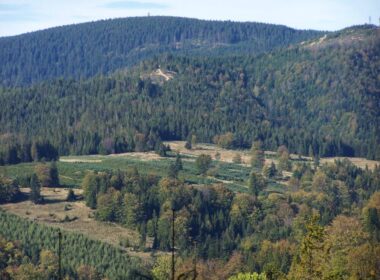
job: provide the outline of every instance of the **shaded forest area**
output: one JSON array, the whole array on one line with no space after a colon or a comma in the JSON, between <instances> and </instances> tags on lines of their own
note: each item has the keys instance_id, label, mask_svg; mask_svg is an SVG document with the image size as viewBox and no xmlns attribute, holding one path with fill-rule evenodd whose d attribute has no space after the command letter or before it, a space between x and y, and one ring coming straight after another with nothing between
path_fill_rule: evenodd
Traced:
<instances>
[{"instance_id":1,"label":"shaded forest area","mask_svg":"<svg viewBox=\"0 0 380 280\"><path fill-rule=\"evenodd\" d=\"M286 145L291 152L313 156L359 156L375 159L380 159L380 86L378 77L380 45L377 29L362 27L331 35L322 43L313 43L254 57L191 58L168 55L143 62L129 70L119 71L110 76L100 76L87 80L78 81L61 79L37 84L29 87L0 89L0 100L3 105L0 114L1 123L2 163L8 163L12 153L24 154L21 144L47 141L57 148L60 155L77 154L117 153L121 152L153 150L165 153L161 140L186 140L194 134L200 142L212 142L215 138L228 133L233 137L231 148L249 148L253 140L262 140L265 149L274 150L281 145ZM159 67L176 73L173 78L162 83L155 82L150 74ZM353 31L364 39L342 44L336 42L350 37Z\"/></svg>"},{"instance_id":2,"label":"shaded forest area","mask_svg":"<svg viewBox=\"0 0 380 280\"><path fill-rule=\"evenodd\" d=\"M117 19L59 27L17 36L0 38L0 85L24 85L59 77L79 79L91 77L100 74L108 74L118 69L133 65L143 60L166 52L179 53L190 55L205 55L256 54L287 46L321 35L320 31L304 30L296 30L285 26L259 23L245 23L226 21L212 21L173 17L137 17L133 18Z\"/></svg>"}]
</instances>

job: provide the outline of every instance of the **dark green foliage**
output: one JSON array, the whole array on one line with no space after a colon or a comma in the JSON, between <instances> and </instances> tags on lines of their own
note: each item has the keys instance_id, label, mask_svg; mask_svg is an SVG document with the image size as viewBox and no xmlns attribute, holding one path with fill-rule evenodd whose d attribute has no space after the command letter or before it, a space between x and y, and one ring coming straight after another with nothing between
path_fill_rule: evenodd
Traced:
<instances>
[{"instance_id":1,"label":"dark green foliage","mask_svg":"<svg viewBox=\"0 0 380 280\"><path fill-rule=\"evenodd\" d=\"M378 241L379 243L380 241L380 220L378 214L378 210L375 208L369 208L367 211L365 219L366 219L365 222L367 229L373 239Z\"/></svg>"},{"instance_id":2,"label":"dark green foliage","mask_svg":"<svg viewBox=\"0 0 380 280\"><path fill-rule=\"evenodd\" d=\"M249 181L249 193L232 193L221 185L205 186L191 186L177 179L165 178L159 180L156 176L140 174L137 170L91 173L85 177L83 186L94 185L93 193L85 192L85 196L92 196L97 199L96 210L96 218L103 221L112 221L141 232L140 245L142 250L147 237L153 238L152 249L171 250L171 208L175 208L176 246L178 254L185 258L192 254L193 240L198 242L197 255L201 258L229 258L234 251L240 251L246 258L246 264L267 272L275 278L288 273L291 261L296 252L294 248L302 239L306 230L303 218L314 211L320 212L320 222L325 226L342 213L357 213L356 208L351 209L353 198L358 205L364 205L369 196L378 189L380 167L373 171L359 169L347 161L338 161L334 164L322 166L318 172L324 172L328 178L322 192L318 193L318 199L309 198L314 192L306 191L311 187L315 170L306 164L296 164L294 178L300 178L304 189L300 196L290 192L286 196L277 189L277 193L269 198L267 184L271 184L271 180L266 181L262 175L252 172ZM373 212L366 217L369 232L374 232L377 220ZM186 160L184 172L189 168ZM237 168L236 164L229 164Z\"/></svg>"},{"instance_id":3,"label":"dark green foliage","mask_svg":"<svg viewBox=\"0 0 380 280\"><path fill-rule=\"evenodd\" d=\"M49 173L51 182L50 186L53 187L59 187L60 185L58 169L55 161L54 161L50 164Z\"/></svg>"},{"instance_id":4,"label":"dark green foliage","mask_svg":"<svg viewBox=\"0 0 380 280\"><path fill-rule=\"evenodd\" d=\"M260 53L319 36L321 32L295 30L284 26L256 23L249 23L210 21L171 17L137 17L131 18L108 20L54 28L18 36L0 38L0 79L2 85L14 85L27 84L59 77L68 77L82 78L89 77L99 74L107 74L117 69L123 68L149 57L165 52L214 55L227 54Z\"/></svg>"},{"instance_id":5,"label":"dark green foliage","mask_svg":"<svg viewBox=\"0 0 380 280\"><path fill-rule=\"evenodd\" d=\"M83 178L82 188L84 191L85 201L87 206L93 209L97 208L96 207L96 197L100 187L99 186L100 181L96 175L97 174L89 173Z\"/></svg>"},{"instance_id":6,"label":"dark green foliage","mask_svg":"<svg viewBox=\"0 0 380 280\"><path fill-rule=\"evenodd\" d=\"M58 160L59 157L57 149L48 141L42 141L44 142L36 141L31 146L31 156L34 161L54 161Z\"/></svg>"},{"instance_id":7,"label":"dark green foliage","mask_svg":"<svg viewBox=\"0 0 380 280\"><path fill-rule=\"evenodd\" d=\"M179 171L183 170L183 166L181 157L179 153L176 154L175 166L178 171Z\"/></svg>"},{"instance_id":8,"label":"dark green foliage","mask_svg":"<svg viewBox=\"0 0 380 280\"><path fill-rule=\"evenodd\" d=\"M36 165L35 168L35 172L42 187L58 187L60 186L59 177L57 166L55 161L49 164L43 163L41 163Z\"/></svg>"},{"instance_id":9,"label":"dark green foliage","mask_svg":"<svg viewBox=\"0 0 380 280\"><path fill-rule=\"evenodd\" d=\"M73 190L71 189L69 189L67 196L66 201L71 202L75 201L76 200L76 196Z\"/></svg>"},{"instance_id":10,"label":"dark green foliage","mask_svg":"<svg viewBox=\"0 0 380 280\"><path fill-rule=\"evenodd\" d=\"M176 216L181 221L178 225L177 240L183 254L187 254L190 240L196 240L208 236L209 242L204 244L200 253L205 257L214 257L221 254L228 256L232 251L224 251L220 248L213 248L214 244L221 244L218 240L228 227L229 215L233 194L222 186L216 187L210 187L203 190L196 190L180 181L165 178L158 182L156 177L141 175L136 172L124 172L122 178L122 186L119 192L111 187L107 178L112 178L114 174L93 174L96 181L100 181L104 178L106 188L99 187L99 191L94 194L97 198L96 211L96 218L100 220L117 222L130 228L137 229L142 234L141 245L146 235L153 237L153 247L169 251L171 233L170 226L171 208L176 209ZM217 221L215 225L204 226L208 219ZM230 238L230 246L235 247L236 243ZM94 195L85 191L85 197ZM88 177L86 177L83 184L87 186Z\"/></svg>"},{"instance_id":11,"label":"dark green foliage","mask_svg":"<svg viewBox=\"0 0 380 280\"><path fill-rule=\"evenodd\" d=\"M150 250L150 246L143 248L146 241L153 239L152 248L166 250L171 249L171 207L175 207L176 225L176 248L179 256L186 259L193 254L193 241L197 242L197 254L199 259L221 258L226 260L237 251L244 255L244 264L252 270L268 272L275 279L281 275L288 273L291 261L295 254L295 248L306 232L303 217L315 211L321 213L321 224L328 225L339 214L356 215L362 211L353 205L365 205L369 196L378 189L380 178L380 167L373 170L361 170L347 161L339 161L327 166L323 165L316 171L307 164L296 164L294 179L300 177L302 192L284 192L285 186L272 186L273 180L268 180L268 187L259 187L259 196L246 193L233 193L221 185L203 186L199 184L192 186L180 180L196 170L194 162L184 161L181 179L160 178L146 173L149 165L143 165L143 170L139 173L136 168L126 171L118 169L127 162L113 157L117 164L113 172L104 170L109 167L105 157L100 157L105 160L99 167L94 162L92 168L103 170L87 174L83 183L85 195L95 197L95 217L102 221L112 221L140 232L141 237L135 244L140 243L141 250ZM249 169L245 166L220 162L223 178L229 180L229 176L239 176L245 180L249 177ZM319 173L323 172L327 178L323 191L314 197L315 190L309 192L313 183L314 172ZM377 224L374 212L370 215L364 216L369 233L374 236L373 225ZM167 165L161 165L166 167L175 160L168 158L158 162L167 161ZM89 164L79 169L85 171L91 168ZM87 186L94 186L91 193L87 191ZM236 171L244 168L244 175ZM73 166L77 168L82 164L77 164ZM60 168L65 163L58 163ZM261 175L255 175L259 178L264 179ZM232 175L233 168L237 173Z\"/></svg>"},{"instance_id":12,"label":"dark green foliage","mask_svg":"<svg viewBox=\"0 0 380 280\"><path fill-rule=\"evenodd\" d=\"M0 101L3 105L0 111L0 134L10 133L20 147L12 148L13 145L1 145L5 151L0 153L1 162L19 162L21 154L28 158L27 147L21 140L27 136L27 143L35 143L41 135L59 150L59 154L90 154L116 152L156 150L161 153L160 140L173 140L184 139L193 134L197 135L198 142L211 142L214 136L233 132L233 147L248 147L253 139L262 139L264 149L276 150L279 145L286 145L289 151L308 155L310 147L314 154L320 156L351 155L375 158L380 156L380 144L379 118L380 98L375 89L379 87L376 73L379 63L377 56L380 47L374 31L368 29L362 43L349 44L343 47L322 47L315 49L296 47L257 57L190 58L167 56L144 62L130 70L107 77L98 77L83 81L59 80L42 83L28 88L0 89ZM157 69L157 65L176 73L173 79L160 85L153 84L146 75Z\"/></svg>"},{"instance_id":13,"label":"dark green foliage","mask_svg":"<svg viewBox=\"0 0 380 280\"><path fill-rule=\"evenodd\" d=\"M0 204L3 203L7 203L16 201L20 196L20 193L19 186L16 181L0 176Z\"/></svg>"},{"instance_id":14,"label":"dark green foliage","mask_svg":"<svg viewBox=\"0 0 380 280\"><path fill-rule=\"evenodd\" d=\"M175 164L176 163L171 163L169 166L168 173L168 177L171 178L177 178L178 176L178 170Z\"/></svg>"},{"instance_id":15,"label":"dark green foliage","mask_svg":"<svg viewBox=\"0 0 380 280\"><path fill-rule=\"evenodd\" d=\"M177 152L175 162L170 164L169 166L168 177L172 178L176 178L178 177L178 173L182 170L183 170L183 166L180 154L178 153Z\"/></svg>"},{"instance_id":16,"label":"dark green foliage","mask_svg":"<svg viewBox=\"0 0 380 280\"><path fill-rule=\"evenodd\" d=\"M87 173L82 185L86 204L95 210L97 220L115 222L141 232L140 246L143 250L148 236L153 238L153 248L168 250L171 246L171 208L175 209L176 247L179 255L186 257L192 254L193 242L198 242L197 255L202 258L229 258L235 250L243 253L248 268L267 272L269 278L277 278L288 272L294 250L289 250L302 240L298 261L317 278L321 276L317 264L312 264L310 250L321 250L322 228L315 222L305 225L303 217L319 211L321 224L328 225L340 214L357 215L359 209L380 186L380 166L372 170L358 168L345 160L313 169L309 164L291 164L289 152L296 152L314 157L317 167L319 157L339 155L380 158L380 102L378 73L380 46L377 31L369 27L330 34L322 41L309 42L258 56L228 56L240 48L243 54L249 49L253 25L237 25L229 23L211 23L211 30L204 33L204 21L194 21L201 26L190 27L191 34L186 35L184 23L193 21L170 18L152 18L147 21L156 24L160 20L169 25L177 24L179 33L171 33L165 24L151 34L142 32L147 27L135 25L140 19L98 22L98 30L91 24L75 26L86 29L85 39L66 52L67 45L75 36L73 26L62 28L72 35L62 41L56 29L18 37L1 39L0 61L11 59L8 55L16 42L39 44L30 38L36 35L49 39L45 52L53 54L57 51L49 48L57 42L62 43L61 57L51 57L31 69L20 69L19 60L33 63L34 51L21 51L14 64L2 63L0 70L5 85L28 84L58 76L79 78L94 76L90 79L51 80L20 88L0 88L0 165L34 161L56 160L59 154L103 154L153 150L164 157L168 149L161 140L187 139L186 148L196 148L196 142L209 142L213 140L222 147L247 148L253 140L261 139L252 148L254 172L250 174L247 167L219 162L214 179L197 176L197 170L204 176L212 163L211 156L201 155L195 163L186 161L183 173L178 180L178 172L184 167L178 154L175 162L170 158L148 164L118 160L113 165L104 157L103 163L57 165L81 171L75 176L76 184ZM78 264L90 264L110 279L133 278L128 257L108 245L90 241L76 235L71 239L65 236L69 248L64 265L67 273L72 275ZM12 218L1 212L0 234L22 241L29 256L35 260L41 247L55 248L55 231ZM275 183L273 179L266 180L259 172L264 162L264 149L274 150L284 144L278 155L280 170L294 170L289 187ZM168 55L144 61L135 67L106 76L96 76L132 63L157 51L148 48L139 58L133 57L137 47L159 44L164 52L172 44L193 55L184 57ZM252 44L251 50L262 52L297 41L303 36L313 36L313 32L280 35L273 28L263 45ZM379 219L377 210L370 206L364 214L367 230L375 243L379 237ZM131 24L129 40L111 46L104 43L122 39L124 35L107 36L114 22ZM41 174L48 179L43 185L59 186L58 173L54 162L48 170L44 164ZM202 186L199 181L206 183L232 179L243 193L233 193L222 185ZM170 81L158 82L149 75L159 67L174 73ZM0 185L0 201L6 202L13 199L15 184ZM31 198L35 203L41 202L38 178L35 174L30 178ZM273 178L277 173L273 163L262 170L266 178ZM128 171L107 171L138 165L144 169L142 175L135 169ZM212 51L205 51L207 47L226 42L231 45ZM203 55L208 52L222 56L196 57L195 53ZM192 47L200 38L202 43L197 51ZM100 38L98 45L92 42L100 34L108 39ZM168 170L170 178L157 178ZM61 59L66 59L67 65L60 65ZM41 73L41 65L50 71ZM148 175L150 167L157 175ZM75 48L86 45L80 52ZM89 60L87 50L93 51ZM355 33L361 40L353 40ZM244 185L249 175L248 188ZM307 274L299 268L300 275ZM242 26L249 29L242 33ZM278 252L270 252L277 246ZM33 165L24 164L31 170Z\"/></svg>"},{"instance_id":17,"label":"dark green foliage","mask_svg":"<svg viewBox=\"0 0 380 280\"><path fill-rule=\"evenodd\" d=\"M296 279L311 279L322 279L322 272L317 254L323 251L323 243L325 236L324 228L318 224L319 216L316 215L311 217L306 226L307 231L302 240L298 254L296 257L297 258L292 267L292 272Z\"/></svg>"},{"instance_id":18,"label":"dark green foliage","mask_svg":"<svg viewBox=\"0 0 380 280\"><path fill-rule=\"evenodd\" d=\"M33 143L33 144L29 141L25 141L24 137L19 138L12 135L6 135L0 139L0 165L11 164L16 164L21 162L42 161L56 161L59 157L57 149L51 145L49 141L38 141Z\"/></svg>"},{"instance_id":19,"label":"dark green foliage","mask_svg":"<svg viewBox=\"0 0 380 280\"><path fill-rule=\"evenodd\" d=\"M37 176L36 174L33 174L30 179L30 199L33 203L38 204L42 202L43 200L43 198L40 193L41 186Z\"/></svg>"},{"instance_id":20,"label":"dark green foliage","mask_svg":"<svg viewBox=\"0 0 380 280\"><path fill-rule=\"evenodd\" d=\"M189 150L193 149L192 148L192 145L190 140L186 140L185 144L185 148Z\"/></svg>"},{"instance_id":21,"label":"dark green foliage","mask_svg":"<svg viewBox=\"0 0 380 280\"><path fill-rule=\"evenodd\" d=\"M195 162L197 168L199 173L203 175L205 175L209 168L210 168L212 161L211 156L209 155L202 154L198 156Z\"/></svg>"},{"instance_id":22,"label":"dark green foliage","mask_svg":"<svg viewBox=\"0 0 380 280\"><path fill-rule=\"evenodd\" d=\"M251 194L257 197L260 192L265 188L267 183L266 182L265 178L260 174L255 172L251 172L248 183L248 188Z\"/></svg>"},{"instance_id":23,"label":"dark green foliage","mask_svg":"<svg viewBox=\"0 0 380 280\"><path fill-rule=\"evenodd\" d=\"M251 153L251 164L252 168L256 168L256 169L260 170L263 168L265 161L265 157L263 148L262 143L261 141L256 141L254 142L253 142L250 153Z\"/></svg>"},{"instance_id":24,"label":"dark green foliage","mask_svg":"<svg viewBox=\"0 0 380 280\"><path fill-rule=\"evenodd\" d=\"M273 161L272 161L270 165L268 165L264 166L263 171L264 176L267 178L274 178L277 174L277 170L275 165Z\"/></svg>"},{"instance_id":25,"label":"dark green foliage","mask_svg":"<svg viewBox=\"0 0 380 280\"><path fill-rule=\"evenodd\" d=\"M83 264L89 265L96 268L97 271L110 279L136 279L130 273L132 269L144 270L135 259L129 257L126 253L119 250L108 244L93 240L79 234L62 232L62 258L63 274L72 277L76 276L76 271L79 266ZM10 240L17 240L21 243L24 253L33 259L33 254L37 253L37 260L40 250L45 249L50 250L58 255L58 229L53 228L30 222L0 210L0 234Z\"/></svg>"},{"instance_id":26,"label":"dark green foliage","mask_svg":"<svg viewBox=\"0 0 380 280\"><path fill-rule=\"evenodd\" d=\"M122 210L120 206L122 202L122 198L121 194L117 191L113 189L111 189L105 193L97 195L97 201L96 205L97 209L96 214L96 218L102 221L109 221L113 222L121 220L119 216L120 216Z\"/></svg>"}]
</instances>

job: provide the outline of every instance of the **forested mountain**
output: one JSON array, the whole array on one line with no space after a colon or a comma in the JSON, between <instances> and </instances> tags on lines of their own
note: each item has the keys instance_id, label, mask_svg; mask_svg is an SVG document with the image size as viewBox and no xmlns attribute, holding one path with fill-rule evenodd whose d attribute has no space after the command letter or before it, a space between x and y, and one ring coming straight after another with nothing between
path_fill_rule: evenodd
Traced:
<instances>
[{"instance_id":1,"label":"forested mountain","mask_svg":"<svg viewBox=\"0 0 380 280\"><path fill-rule=\"evenodd\" d=\"M360 156L380 160L380 29L371 25L357 26L330 33L294 30L286 27L265 24L206 21L168 17L148 17L111 20L62 27L0 39L0 166L0 197L0 203L11 212L16 201L21 212L15 211L17 215L28 217L29 221L0 210L0 279L58 279L61 273L71 279L169 279L172 272L180 279L255 279L259 280L340 279L375 279L380 272L380 167L376 165L360 168L347 159L342 160L318 159L330 156ZM127 236L108 230L103 233L114 238L114 243L108 244L104 238L71 233L40 224L45 222L45 215L35 211L42 209L48 219L45 223L76 231L68 223L85 223L90 232L99 232L86 222L109 222L128 229ZM75 156L57 161L60 155L104 154L154 150L162 156L136 153L132 156ZM170 142L172 149L182 148L186 151L171 152L162 140L187 140L183 143ZM54 161L49 165L32 163L16 164L31 161ZM58 200L51 194L68 187ZM291 156L290 152L312 156L313 159ZM250 148L250 152L220 149ZM175 255L173 261L168 253L172 248ZM210 150L214 146L198 142L215 143L219 146ZM74 208L84 214L76 217ZM77 194L71 188L82 188Z\"/></svg>"},{"instance_id":2,"label":"forested mountain","mask_svg":"<svg viewBox=\"0 0 380 280\"><path fill-rule=\"evenodd\" d=\"M17 36L0 38L0 84L5 85L23 85L58 77L85 78L100 74L106 74L120 68L135 64L143 59L168 51L175 53L198 54L206 53L210 55L237 53L246 54L257 54L320 36L322 32L295 30L284 26L259 23L244 23L225 21L211 21L171 17L137 17L135 18L116 19L59 27Z\"/></svg>"},{"instance_id":3,"label":"forested mountain","mask_svg":"<svg viewBox=\"0 0 380 280\"><path fill-rule=\"evenodd\" d=\"M144 61L132 69L120 71L110 76L99 76L86 80L58 80L40 83L29 87L0 90L0 99L2 106L0 111L2 147L6 149L32 141L48 141L59 149L60 154L83 154L120 152L131 150L144 150L153 148L160 140L185 139L191 134L195 134L200 141L210 142L215 136L229 132L234 133L234 147L249 147L253 140L262 139L266 148L273 150L284 143L293 152L324 156L344 155L380 158L380 91L379 68L380 38L378 29L368 26L349 29L287 49L257 56L250 56L207 58L192 58L167 55L156 59ZM159 82L154 74L160 65L160 72L170 70L171 76ZM3 151L3 158L7 158L7 151Z\"/></svg>"}]
</instances>

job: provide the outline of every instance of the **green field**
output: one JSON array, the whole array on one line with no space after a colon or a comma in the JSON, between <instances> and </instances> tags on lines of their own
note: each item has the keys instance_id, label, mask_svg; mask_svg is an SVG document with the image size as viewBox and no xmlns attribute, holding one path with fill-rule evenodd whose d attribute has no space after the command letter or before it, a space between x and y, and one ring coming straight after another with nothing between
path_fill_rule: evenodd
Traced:
<instances>
[{"instance_id":1,"label":"green field","mask_svg":"<svg viewBox=\"0 0 380 280\"><path fill-rule=\"evenodd\" d=\"M169 153L168 157L164 157L153 159L142 159L135 157L133 153L129 155L115 156L98 155L90 156L69 156L61 157L57 165L59 172L60 182L63 187L79 188L83 179L87 172L92 171L106 171L127 170L135 167L140 173L149 174L153 174L162 177L166 176L170 163L174 161L175 157L174 153ZM251 167L243 165L219 161L214 160L208 176L202 176L198 174L193 157L183 154L182 159L184 169L179 173L179 178L190 184L203 184L224 183L231 191L247 192L246 186ZM15 179L32 174L37 163L21 163L16 165L0 166L0 175L6 176ZM282 188L274 181L269 183L268 191L274 191L278 192Z\"/></svg>"}]
</instances>

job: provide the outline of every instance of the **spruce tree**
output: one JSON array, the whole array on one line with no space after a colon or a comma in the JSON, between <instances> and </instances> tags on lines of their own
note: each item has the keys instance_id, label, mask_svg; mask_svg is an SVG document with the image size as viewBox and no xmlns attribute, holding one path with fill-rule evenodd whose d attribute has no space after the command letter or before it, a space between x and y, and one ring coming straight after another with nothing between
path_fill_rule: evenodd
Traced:
<instances>
[{"instance_id":1,"label":"spruce tree","mask_svg":"<svg viewBox=\"0 0 380 280\"><path fill-rule=\"evenodd\" d=\"M178 153L176 154L176 158L175 165L177 170L179 171L183 170L183 166L180 154Z\"/></svg>"},{"instance_id":2,"label":"spruce tree","mask_svg":"<svg viewBox=\"0 0 380 280\"><path fill-rule=\"evenodd\" d=\"M253 196L257 197L260 191L261 191L266 187L266 183L265 179L262 175L252 171L249 178L248 184L248 188L250 192Z\"/></svg>"},{"instance_id":3,"label":"spruce tree","mask_svg":"<svg viewBox=\"0 0 380 280\"><path fill-rule=\"evenodd\" d=\"M256 168L260 170L263 168L265 161L264 151L262 149L262 142L260 141L256 141L252 144L251 151L251 164L252 168Z\"/></svg>"},{"instance_id":4,"label":"spruce tree","mask_svg":"<svg viewBox=\"0 0 380 280\"><path fill-rule=\"evenodd\" d=\"M31 190L30 195L30 199L33 203L38 204L42 202L42 197L40 193L41 186L37 176L35 173L31 176L30 183L30 188Z\"/></svg>"},{"instance_id":5,"label":"spruce tree","mask_svg":"<svg viewBox=\"0 0 380 280\"><path fill-rule=\"evenodd\" d=\"M71 188L68 192L67 196L66 201L71 202L76 200L76 196L73 190Z\"/></svg>"},{"instance_id":6,"label":"spruce tree","mask_svg":"<svg viewBox=\"0 0 380 280\"><path fill-rule=\"evenodd\" d=\"M55 161L53 161L50 165L49 173L50 175L50 186L53 187L59 187L60 185L59 178L59 174L57 166Z\"/></svg>"}]
</instances>

